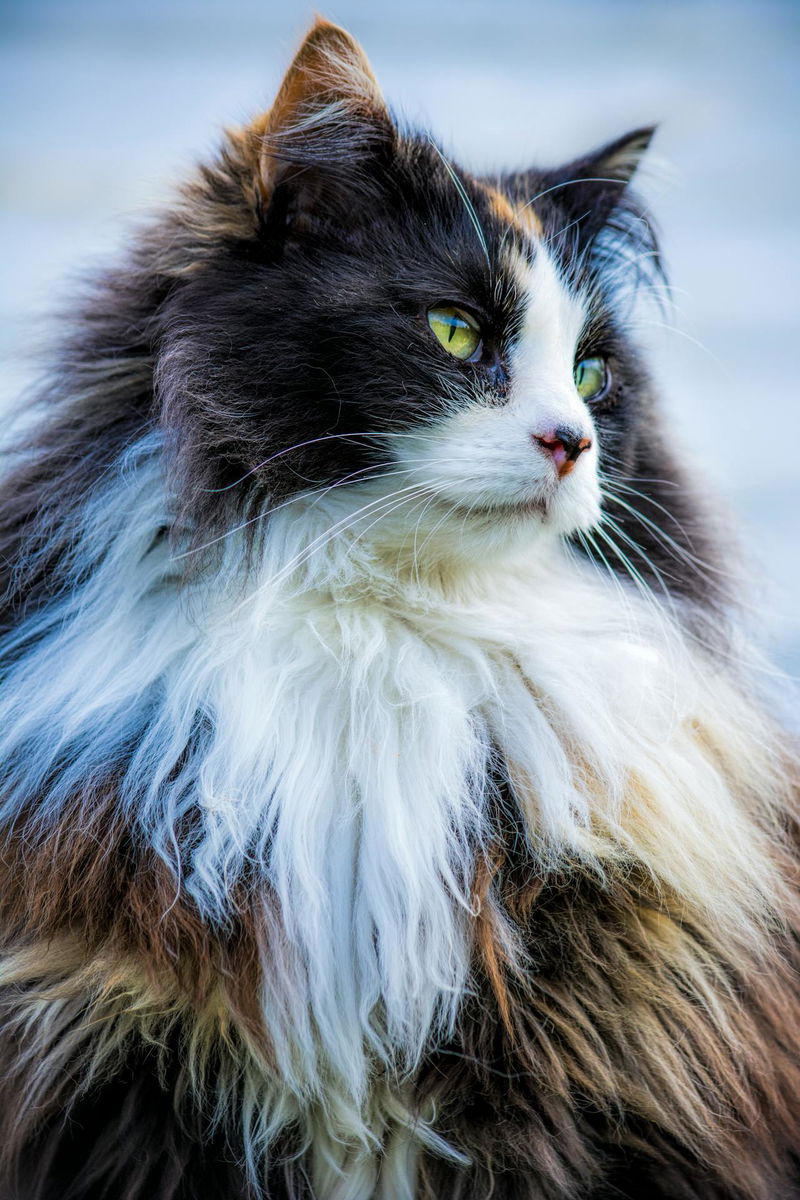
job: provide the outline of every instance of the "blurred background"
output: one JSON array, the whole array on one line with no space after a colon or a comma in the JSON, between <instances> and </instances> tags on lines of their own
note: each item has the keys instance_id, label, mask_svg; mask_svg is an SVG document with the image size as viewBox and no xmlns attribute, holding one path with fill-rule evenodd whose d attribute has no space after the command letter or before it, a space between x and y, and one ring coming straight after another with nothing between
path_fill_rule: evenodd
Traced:
<instances>
[{"instance_id":1,"label":"blurred background","mask_svg":"<svg viewBox=\"0 0 800 1200\"><path fill-rule=\"evenodd\" d=\"M800 2L674 0L410 0L392 6L380 0L318 0L322 14L346 26L363 42L389 100L398 111L431 127L463 166L480 169L558 163L638 125L659 122L653 162L641 183L658 217L675 303L665 318L651 313L640 334L652 344L671 422L712 489L730 503L734 523L742 527L753 584L753 623L784 670L800 676L800 236L798 140L800 133ZM70 278L112 254L124 242L126 223L167 199L176 181L215 144L221 125L237 123L268 104L315 6L285 0L0 0L0 412L6 413L35 374L54 308L70 295Z\"/></svg>"}]
</instances>

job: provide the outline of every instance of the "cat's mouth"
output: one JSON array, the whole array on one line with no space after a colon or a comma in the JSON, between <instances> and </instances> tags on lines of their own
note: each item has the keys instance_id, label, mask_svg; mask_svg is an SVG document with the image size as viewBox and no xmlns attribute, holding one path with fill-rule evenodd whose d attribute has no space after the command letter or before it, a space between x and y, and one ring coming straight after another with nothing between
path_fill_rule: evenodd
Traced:
<instances>
[{"instance_id":1,"label":"cat's mouth","mask_svg":"<svg viewBox=\"0 0 800 1200\"><path fill-rule=\"evenodd\" d=\"M500 518L529 518L536 515L545 521L552 512L554 496L538 495L524 500L502 500L478 505L474 504L452 504L453 509L461 516L479 519L483 518L493 520Z\"/></svg>"},{"instance_id":2,"label":"cat's mouth","mask_svg":"<svg viewBox=\"0 0 800 1200\"><path fill-rule=\"evenodd\" d=\"M464 525L481 528L504 526L517 526L533 523L568 536L580 529L589 529L596 524L600 516L599 498L594 488L567 490L558 485L549 489L540 488L528 496L513 495L484 498L480 500L439 495L439 507L447 510Z\"/></svg>"}]
</instances>

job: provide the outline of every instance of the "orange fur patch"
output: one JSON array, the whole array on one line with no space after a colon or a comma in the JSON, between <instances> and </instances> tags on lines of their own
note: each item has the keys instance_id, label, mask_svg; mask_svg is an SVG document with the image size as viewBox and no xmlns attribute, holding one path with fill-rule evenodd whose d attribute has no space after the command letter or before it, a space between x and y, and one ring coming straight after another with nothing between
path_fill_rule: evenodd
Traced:
<instances>
[{"instance_id":1,"label":"orange fur patch","mask_svg":"<svg viewBox=\"0 0 800 1200\"><path fill-rule=\"evenodd\" d=\"M542 237L543 233L543 226L539 217L530 205L517 207L513 205L506 195L494 188L488 186L487 191L491 208L495 216L502 222L509 226L515 226L526 236Z\"/></svg>"}]
</instances>

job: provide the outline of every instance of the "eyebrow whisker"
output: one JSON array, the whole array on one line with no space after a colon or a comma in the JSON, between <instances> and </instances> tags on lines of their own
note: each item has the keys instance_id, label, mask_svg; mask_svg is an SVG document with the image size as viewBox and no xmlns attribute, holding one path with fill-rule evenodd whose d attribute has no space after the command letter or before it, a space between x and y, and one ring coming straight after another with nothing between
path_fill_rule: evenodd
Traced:
<instances>
[{"instance_id":1,"label":"eyebrow whisker","mask_svg":"<svg viewBox=\"0 0 800 1200\"><path fill-rule=\"evenodd\" d=\"M429 138L430 144L443 163L463 202L477 235L491 273L492 266L485 234L473 204L469 197L463 184L451 164L433 140Z\"/></svg>"}]
</instances>

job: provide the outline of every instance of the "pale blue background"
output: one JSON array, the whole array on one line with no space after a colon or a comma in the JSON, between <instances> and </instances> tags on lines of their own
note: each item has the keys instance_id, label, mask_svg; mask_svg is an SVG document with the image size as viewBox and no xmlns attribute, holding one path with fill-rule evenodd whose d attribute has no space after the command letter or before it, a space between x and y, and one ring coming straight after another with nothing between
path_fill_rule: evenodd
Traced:
<instances>
[{"instance_id":1,"label":"pale blue background","mask_svg":"<svg viewBox=\"0 0 800 1200\"><path fill-rule=\"evenodd\" d=\"M650 327L671 419L704 477L733 502L734 526L744 526L753 583L753 618L785 668L800 674L798 533L800 529L800 419L798 412L800 189L797 148L800 131L800 6L796 3L624 2L492 0L389 5L361 0L331 0L322 10L362 39L389 99L408 115L430 123L465 165L479 168L563 160L643 122L660 121L655 164L644 184L657 213L676 294L675 332ZM32 354L46 339L45 315L69 290L68 277L121 245L127 220L169 196L171 186L215 141L217 129L266 105L313 10L312 5L249 0L22 0L0 4L0 168L3 174L0 207L0 401L4 412L33 373Z\"/></svg>"}]
</instances>

